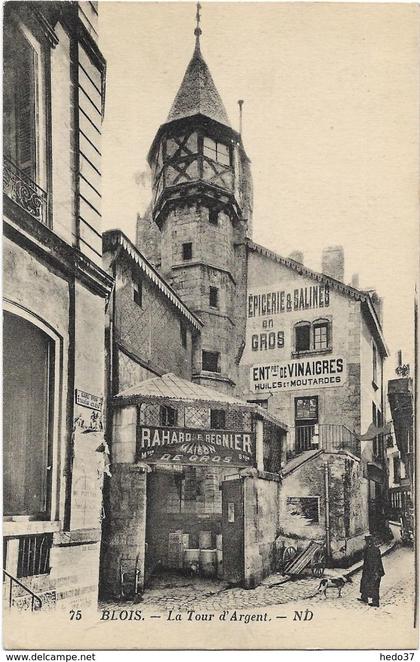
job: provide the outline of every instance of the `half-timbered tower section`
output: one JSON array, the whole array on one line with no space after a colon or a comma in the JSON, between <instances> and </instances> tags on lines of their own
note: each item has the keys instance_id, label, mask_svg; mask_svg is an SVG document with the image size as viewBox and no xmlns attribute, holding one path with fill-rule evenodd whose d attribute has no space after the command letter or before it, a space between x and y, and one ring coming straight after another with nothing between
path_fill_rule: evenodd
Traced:
<instances>
[{"instance_id":1,"label":"half-timbered tower section","mask_svg":"<svg viewBox=\"0 0 420 662\"><path fill-rule=\"evenodd\" d=\"M149 162L152 169L153 193L150 219L140 221L138 232L139 250L151 250L151 234L159 232L160 255L155 257L161 272L187 305L204 323L201 339L194 351L193 380L201 384L207 384L226 392L230 391L236 382L237 358L243 334L244 317L241 313L244 305L245 256L243 240L251 232L252 190L249 163L240 136L230 125L225 108L201 53L198 32L195 49L166 122L159 128L149 153Z\"/></svg>"}]
</instances>

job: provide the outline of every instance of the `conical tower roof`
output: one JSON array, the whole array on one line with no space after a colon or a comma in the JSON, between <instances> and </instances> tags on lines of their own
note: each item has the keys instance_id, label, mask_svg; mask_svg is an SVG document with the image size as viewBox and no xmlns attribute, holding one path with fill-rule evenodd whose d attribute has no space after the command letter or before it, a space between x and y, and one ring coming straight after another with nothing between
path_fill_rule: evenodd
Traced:
<instances>
[{"instance_id":1,"label":"conical tower roof","mask_svg":"<svg viewBox=\"0 0 420 662\"><path fill-rule=\"evenodd\" d=\"M180 87L173 103L166 122L182 119L198 114L201 114L229 127L231 126L224 105L215 85L208 67L202 56L198 38L197 40L194 52L186 71Z\"/></svg>"}]
</instances>

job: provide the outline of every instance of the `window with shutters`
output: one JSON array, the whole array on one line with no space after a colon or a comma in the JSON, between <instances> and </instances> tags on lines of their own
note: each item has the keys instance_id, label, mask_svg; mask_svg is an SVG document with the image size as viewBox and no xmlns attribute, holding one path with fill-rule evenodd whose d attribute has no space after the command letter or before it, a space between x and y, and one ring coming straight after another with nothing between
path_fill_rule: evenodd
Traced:
<instances>
[{"instance_id":1,"label":"window with shutters","mask_svg":"<svg viewBox=\"0 0 420 662\"><path fill-rule=\"evenodd\" d=\"M4 378L3 441L4 511L5 515L22 515L44 519L49 514L50 502L52 461L51 428L53 405L54 357L54 341L45 333L27 320L8 312L4 312Z\"/></svg>"},{"instance_id":2,"label":"window with shutters","mask_svg":"<svg viewBox=\"0 0 420 662\"><path fill-rule=\"evenodd\" d=\"M306 351L310 350L311 327L310 323L303 322L295 325L295 348L296 352Z\"/></svg>"},{"instance_id":3,"label":"window with shutters","mask_svg":"<svg viewBox=\"0 0 420 662\"><path fill-rule=\"evenodd\" d=\"M4 31L3 108L5 174L5 193L33 216L46 223L46 114L45 91L45 55L43 47L31 32L23 24L15 27L8 25L8 29Z\"/></svg>"},{"instance_id":4,"label":"window with shutters","mask_svg":"<svg viewBox=\"0 0 420 662\"><path fill-rule=\"evenodd\" d=\"M378 387L378 359L376 346L373 341L372 344L372 384L375 389L375 391Z\"/></svg>"},{"instance_id":5,"label":"window with shutters","mask_svg":"<svg viewBox=\"0 0 420 662\"><path fill-rule=\"evenodd\" d=\"M302 321L295 324L294 329L294 353L298 354L305 352L323 352L331 350L331 322L327 319L319 319L312 322L306 321Z\"/></svg>"}]
</instances>

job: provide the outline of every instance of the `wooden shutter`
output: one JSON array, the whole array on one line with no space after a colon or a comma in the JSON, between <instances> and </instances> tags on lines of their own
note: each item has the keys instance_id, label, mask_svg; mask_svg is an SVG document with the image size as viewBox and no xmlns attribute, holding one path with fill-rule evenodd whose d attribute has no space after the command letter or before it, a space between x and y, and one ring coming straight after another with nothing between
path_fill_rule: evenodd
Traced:
<instances>
[{"instance_id":1,"label":"wooden shutter","mask_svg":"<svg viewBox=\"0 0 420 662\"><path fill-rule=\"evenodd\" d=\"M24 36L20 33L17 40L17 74L15 100L16 116L16 145L17 165L22 172L32 179L36 180L36 108L37 86L37 54L34 49Z\"/></svg>"}]
</instances>

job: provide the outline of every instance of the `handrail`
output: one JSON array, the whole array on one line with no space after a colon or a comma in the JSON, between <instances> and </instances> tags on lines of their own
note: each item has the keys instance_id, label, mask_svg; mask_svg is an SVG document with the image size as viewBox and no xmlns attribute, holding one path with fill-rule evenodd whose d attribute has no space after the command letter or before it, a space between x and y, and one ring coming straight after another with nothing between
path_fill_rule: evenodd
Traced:
<instances>
[{"instance_id":1,"label":"handrail","mask_svg":"<svg viewBox=\"0 0 420 662\"><path fill-rule=\"evenodd\" d=\"M12 599L13 581L31 595L31 611L34 611L34 602L37 601L38 603L38 609L42 609L42 602L41 598L34 593L34 592L4 569L3 570L3 575L6 575L9 579L10 584L9 595L9 609L12 605Z\"/></svg>"},{"instance_id":2,"label":"handrail","mask_svg":"<svg viewBox=\"0 0 420 662\"><path fill-rule=\"evenodd\" d=\"M328 451L348 450L360 457L360 443L356 435L348 427L341 424L323 423L313 423L308 425L296 426L293 428L295 445L293 450L298 453L316 447Z\"/></svg>"}]
</instances>

